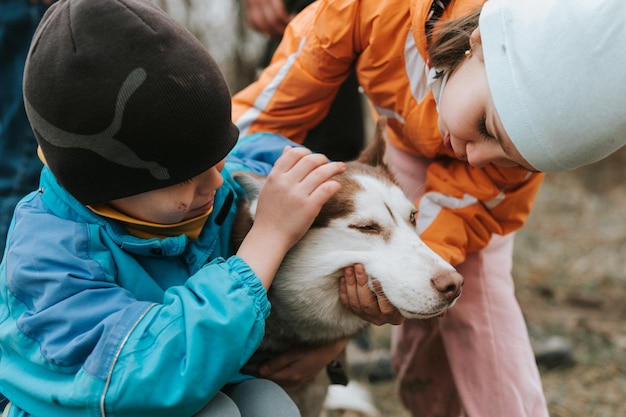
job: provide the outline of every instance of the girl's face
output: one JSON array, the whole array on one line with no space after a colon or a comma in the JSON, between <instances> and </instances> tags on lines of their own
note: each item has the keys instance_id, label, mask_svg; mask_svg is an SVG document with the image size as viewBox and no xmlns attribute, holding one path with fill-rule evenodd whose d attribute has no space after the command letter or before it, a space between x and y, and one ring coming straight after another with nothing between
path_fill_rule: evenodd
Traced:
<instances>
[{"instance_id":1,"label":"girl's face","mask_svg":"<svg viewBox=\"0 0 626 417\"><path fill-rule=\"evenodd\" d=\"M458 159L467 161L471 166L482 167L490 163L502 166L520 166L532 171L536 171L522 156L515 147L504 129L493 102L487 80L479 29L475 29L471 36L472 53L450 76L444 88L439 105L439 114L438 127L444 139L444 145L455 152Z\"/></svg>"},{"instance_id":2,"label":"girl's face","mask_svg":"<svg viewBox=\"0 0 626 417\"><path fill-rule=\"evenodd\" d=\"M224 159L210 169L182 183L151 191L111 201L108 203L119 211L137 219L152 223L163 224L173 224L199 216L205 213L213 206L215 193L223 183L221 172L225 163Z\"/></svg>"}]
</instances>

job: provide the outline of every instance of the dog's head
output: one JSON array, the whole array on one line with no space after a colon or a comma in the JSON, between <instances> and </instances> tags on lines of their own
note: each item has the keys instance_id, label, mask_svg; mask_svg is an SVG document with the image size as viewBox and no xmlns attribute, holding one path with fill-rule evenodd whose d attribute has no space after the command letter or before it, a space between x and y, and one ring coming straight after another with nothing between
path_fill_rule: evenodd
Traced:
<instances>
[{"instance_id":1,"label":"dog's head","mask_svg":"<svg viewBox=\"0 0 626 417\"><path fill-rule=\"evenodd\" d=\"M338 281L345 267L359 263L363 265L371 280L375 278L380 281L385 296L406 318L425 318L437 316L453 305L461 290L462 278L451 266L435 253L420 239L416 226L417 209L397 185L384 161L385 149L384 120L377 125L378 134L357 160L348 163L346 172L333 178L341 183L342 187L324 206L308 232L286 256L276 277L270 293L274 307L272 315L279 308L287 317L295 315L296 311L287 311L292 307L282 305L282 298L289 298L290 305L307 306L316 311L317 320L337 320L338 314L347 321L350 313L338 300ZM264 179L241 176L236 179L251 195L249 218L251 222L254 216L255 201Z\"/></svg>"}]
</instances>

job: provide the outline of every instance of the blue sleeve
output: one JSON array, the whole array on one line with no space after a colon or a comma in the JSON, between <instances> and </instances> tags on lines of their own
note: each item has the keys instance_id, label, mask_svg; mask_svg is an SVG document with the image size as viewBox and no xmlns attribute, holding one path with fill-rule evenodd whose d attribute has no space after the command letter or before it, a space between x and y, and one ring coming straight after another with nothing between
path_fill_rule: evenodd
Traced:
<instances>
[{"instance_id":1,"label":"blue sleeve","mask_svg":"<svg viewBox=\"0 0 626 417\"><path fill-rule=\"evenodd\" d=\"M111 415L125 415L114 410L131 410L137 416L169 411L169 415L190 415L209 400L223 385L249 378L237 372L258 347L264 333L264 321L269 313L269 304L260 281L244 261L235 256L226 260L218 259L207 265L189 279L185 286L173 287L166 292L163 303L155 306L139 321L116 356L116 363L111 367L110 382L106 395L106 406ZM141 413L133 409L141 404ZM152 389L146 390L148 384Z\"/></svg>"},{"instance_id":2,"label":"blue sleeve","mask_svg":"<svg viewBox=\"0 0 626 417\"><path fill-rule=\"evenodd\" d=\"M102 408L107 416L132 417L163 415L191 415L204 405L224 384L248 378L238 371L255 351L263 336L270 305L261 282L250 267L240 257L218 258L205 265L179 285L164 290L162 302L155 303L135 296L131 286L121 287L119 282L131 282L138 287L156 285L144 265L150 258L135 258L116 246L108 246L99 227L49 216L37 205L29 216L24 206L17 217L10 253L0 265L0 384L5 395L35 415L58 417L97 415ZM187 270L174 259L173 265L187 278Z\"/></svg>"},{"instance_id":3,"label":"blue sleeve","mask_svg":"<svg viewBox=\"0 0 626 417\"><path fill-rule=\"evenodd\" d=\"M263 176L267 176L278 158L282 155L285 146L299 147L303 146L294 142L279 134L265 132L261 132L245 136L239 139L237 143L226 158L226 167L229 172L242 171L251 172Z\"/></svg>"}]
</instances>

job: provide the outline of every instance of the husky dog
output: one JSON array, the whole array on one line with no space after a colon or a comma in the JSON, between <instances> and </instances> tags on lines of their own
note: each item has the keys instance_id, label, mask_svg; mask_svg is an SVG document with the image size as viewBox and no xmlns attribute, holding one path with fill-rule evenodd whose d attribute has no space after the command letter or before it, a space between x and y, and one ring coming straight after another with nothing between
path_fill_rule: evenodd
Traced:
<instances>
[{"instance_id":1,"label":"husky dog","mask_svg":"<svg viewBox=\"0 0 626 417\"><path fill-rule=\"evenodd\" d=\"M416 208L397 185L384 161L385 142L384 137L385 122L378 122L376 137L355 161L348 162L346 171L333 178L342 184L341 190L325 204L308 232L287 254L276 275L268 294L272 307L271 313L266 322L266 336L249 364L258 363L290 349L318 346L340 338L354 335L368 324L343 305L339 298L339 279L344 275L344 268L359 263L363 264L369 277L369 285L373 290L372 279L379 279L383 294L407 319L422 319L440 315L453 305L460 294L463 280L454 268L424 244L416 228ZM298 404L304 417L319 415L328 384L327 375L320 375L316 382L288 388L290 394ZM243 174L235 178L246 190L250 201L240 207L233 238L236 243L241 241L253 222L255 204L264 179Z\"/></svg>"}]
</instances>

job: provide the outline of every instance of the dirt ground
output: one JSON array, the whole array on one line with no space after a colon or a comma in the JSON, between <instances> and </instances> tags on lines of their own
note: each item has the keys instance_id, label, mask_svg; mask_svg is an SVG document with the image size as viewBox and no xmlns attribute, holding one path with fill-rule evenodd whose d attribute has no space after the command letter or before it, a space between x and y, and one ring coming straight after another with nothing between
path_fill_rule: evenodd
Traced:
<instances>
[{"instance_id":1,"label":"dirt ground","mask_svg":"<svg viewBox=\"0 0 626 417\"><path fill-rule=\"evenodd\" d=\"M596 164L568 173L548 174L527 224L517 232L514 269L518 299L530 325L549 335L562 336L572 344L575 366L540 370L551 417L626 417L626 279L626 148L608 159ZM408 417L395 395L395 383L391 382L368 384L373 394L376 404L384 417ZM376 329L376 340L382 347L388 344L389 327Z\"/></svg>"}]
</instances>

